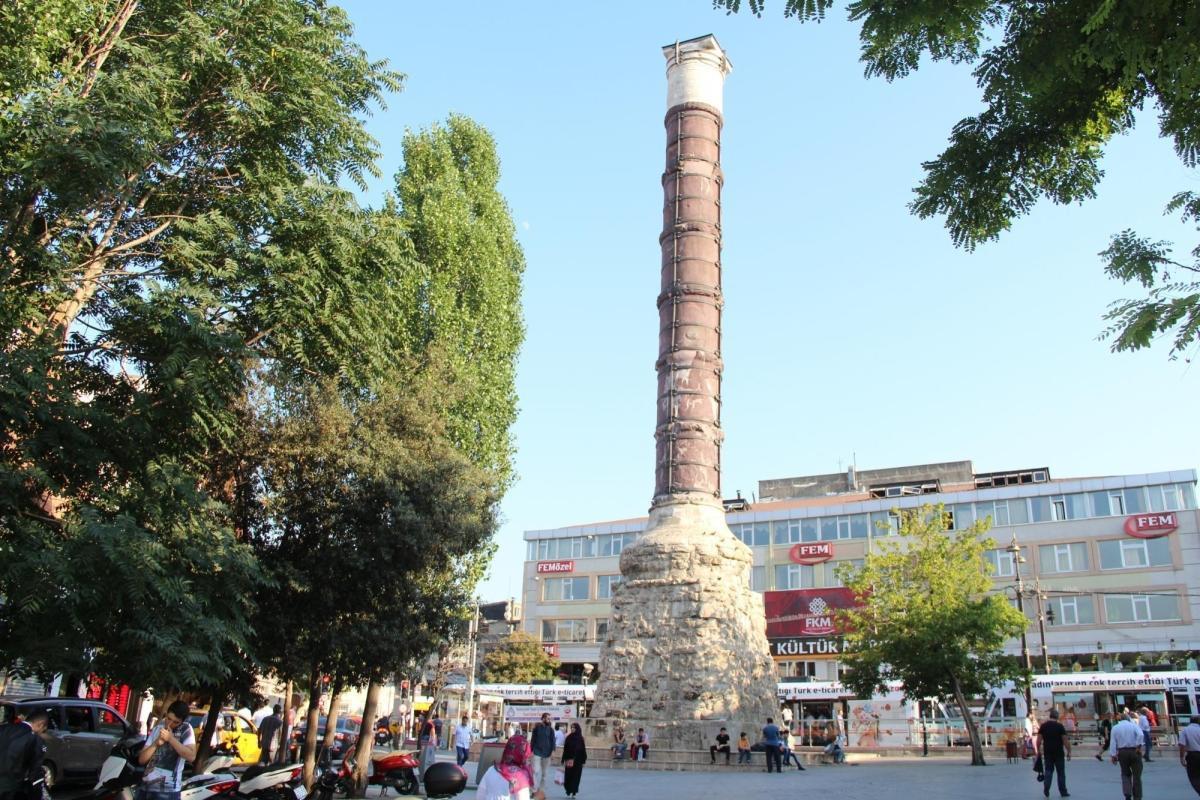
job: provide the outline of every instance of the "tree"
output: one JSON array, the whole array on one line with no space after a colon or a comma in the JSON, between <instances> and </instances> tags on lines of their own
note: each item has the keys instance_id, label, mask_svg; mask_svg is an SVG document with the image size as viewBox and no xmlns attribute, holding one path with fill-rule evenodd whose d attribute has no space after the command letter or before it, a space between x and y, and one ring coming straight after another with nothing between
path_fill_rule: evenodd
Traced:
<instances>
[{"instance_id":1,"label":"tree","mask_svg":"<svg viewBox=\"0 0 1200 800\"><path fill-rule=\"evenodd\" d=\"M1191 0L1149 0L1133 3L1055 0L1033 4L1011 0L918 0L901 4L885 0L855 0L847 4L849 19L861 23L862 58L868 77L902 78L918 68L921 58L973 64L985 108L954 125L948 148L928 163L910 209L922 219L941 214L955 244L969 249L997 237L1044 198L1062 205L1093 199L1104 173L1100 165L1104 147L1114 136L1130 131L1147 104L1157 108L1160 134L1171 139L1184 166L1196 168L1200 151L1200 8ZM1200 245L1190 252L1191 263L1171 257L1171 243L1150 240L1129 229L1116 234L1101 255L1109 276L1147 288L1145 298L1114 302L1106 316L1112 325L1102 334L1117 351L1145 348L1158 336L1173 331L1172 358L1200 340L1200 282L1175 275L1200 272ZM821 20L835 0L784 0L784 15L802 20ZM1167 211L1200 228L1200 194L1185 190L1169 201ZM735 13L742 0L713 0L713 6ZM751 12L761 16L766 0L747 0Z\"/></svg>"},{"instance_id":2,"label":"tree","mask_svg":"<svg viewBox=\"0 0 1200 800\"><path fill-rule=\"evenodd\" d=\"M533 681L553 677L561 662L546 653L541 643L525 632L516 631L486 654L483 659L483 677L486 682L497 683L529 683Z\"/></svg>"},{"instance_id":3,"label":"tree","mask_svg":"<svg viewBox=\"0 0 1200 800\"><path fill-rule=\"evenodd\" d=\"M889 681L901 681L906 699L953 698L961 713L971 742L973 764L984 764L982 744L966 698L1007 680L1024 676L1015 659L1002 653L1005 643L1023 632L1028 621L999 594L995 595L983 552L996 544L985 536L989 523L982 519L964 531L946 531L946 512L940 504L902 512L899 540L884 540L858 570L842 568L841 577L861 605L841 612L841 622L847 631L844 659L850 670L842 681L861 697L883 691Z\"/></svg>"},{"instance_id":4,"label":"tree","mask_svg":"<svg viewBox=\"0 0 1200 800\"><path fill-rule=\"evenodd\" d=\"M20 658L32 669L70 669L94 652L89 668L164 688L205 675L219 680L244 658L249 611L259 583L231 508L236 480L218 465L236 464L246 384L264 359L319 374L337 374L377 360L391 341L361 338L358 323L391 303L386 275L369 271L374 259L356 244L368 219L336 182L373 171L376 151L359 118L400 76L365 57L343 12L315 0L218 0L198 6L185 0L16 0L0 10L0 276L0 597L0 661ZM54 629L57 652L38 641Z\"/></svg>"}]
</instances>

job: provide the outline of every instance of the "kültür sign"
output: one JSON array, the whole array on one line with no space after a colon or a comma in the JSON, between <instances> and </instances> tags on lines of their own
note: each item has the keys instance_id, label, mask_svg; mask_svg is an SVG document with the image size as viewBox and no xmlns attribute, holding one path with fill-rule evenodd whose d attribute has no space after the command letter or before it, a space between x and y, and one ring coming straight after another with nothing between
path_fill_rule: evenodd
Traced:
<instances>
[{"instance_id":1,"label":"k\u00fclt\u00fcr sign","mask_svg":"<svg viewBox=\"0 0 1200 800\"><path fill-rule=\"evenodd\" d=\"M1178 528L1178 515L1173 512L1159 512L1157 513L1141 514L1128 517L1124 524L1124 530L1128 535L1138 538L1149 539L1161 537L1167 535Z\"/></svg>"}]
</instances>

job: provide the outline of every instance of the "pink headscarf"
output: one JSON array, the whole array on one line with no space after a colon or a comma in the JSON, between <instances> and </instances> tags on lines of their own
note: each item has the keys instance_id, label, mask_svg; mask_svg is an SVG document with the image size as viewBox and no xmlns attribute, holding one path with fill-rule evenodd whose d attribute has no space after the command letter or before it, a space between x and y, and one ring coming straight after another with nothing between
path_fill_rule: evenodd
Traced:
<instances>
[{"instance_id":1,"label":"pink headscarf","mask_svg":"<svg viewBox=\"0 0 1200 800\"><path fill-rule=\"evenodd\" d=\"M499 774L509 782L510 793L514 794L525 788L532 788L533 782L533 776L529 760L531 753L529 742L521 735L517 734L509 739L500 760L496 767Z\"/></svg>"}]
</instances>

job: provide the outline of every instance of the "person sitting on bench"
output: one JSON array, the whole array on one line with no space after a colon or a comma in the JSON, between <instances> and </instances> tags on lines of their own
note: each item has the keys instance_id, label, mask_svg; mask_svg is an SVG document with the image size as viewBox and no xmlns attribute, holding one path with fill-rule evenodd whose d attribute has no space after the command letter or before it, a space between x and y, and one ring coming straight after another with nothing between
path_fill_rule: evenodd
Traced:
<instances>
[{"instance_id":1,"label":"person sitting on bench","mask_svg":"<svg viewBox=\"0 0 1200 800\"><path fill-rule=\"evenodd\" d=\"M716 756L718 752L723 752L725 756L725 762L728 766L731 757L730 738L725 727L721 727L719 732L716 737L716 743L710 747L711 764L716 764Z\"/></svg>"},{"instance_id":2,"label":"person sitting on bench","mask_svg":"<svg viewBox=\"0 0 1200 800\"><path fill-rule=\"evenodd\" d=\"M613 760L624 760L628 754L628 748L623 727L618 725L613 732L613 739L614 743L611 747Z\"/></svg>"}]
</instances>

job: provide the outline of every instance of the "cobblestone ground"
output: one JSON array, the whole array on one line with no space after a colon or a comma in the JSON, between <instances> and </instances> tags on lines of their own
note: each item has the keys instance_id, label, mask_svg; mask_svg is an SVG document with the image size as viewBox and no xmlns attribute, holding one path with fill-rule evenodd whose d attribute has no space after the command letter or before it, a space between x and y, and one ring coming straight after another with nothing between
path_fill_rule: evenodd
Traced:
<instances>
[{"instance_id":1,"label":"cobblestone ground","mask_svg":"<svg viewBox=\"0 0 1200 800\"><path fill-rule=\"evenodd\" d=\"M967 762L946 758L887 758L856 765L814 766L802 772L792 769L780 774L754 773L666 772L598 769L584 769L579 796L583 800L757 800L761 798L817 797L832 800L885 800L914 798L921 800L1037 800L1043 791L1027 760L1010 765L1002 758L984 767L971 767ZM1067 763L1067 789L1076 800L1122 800L1119 769L1107 761L1096 762L1090 749ZM1189 800L1196 797L1177 758L1164 758L1145 765L1144 800ZM546 794L549 800L566 797L560 786L550 786ZM474 798L473 787L459 797ZM474 764L467 765L474 785ZM1050 797L1059 797L1055 787Z\"/></svg>"}]
</instances>

